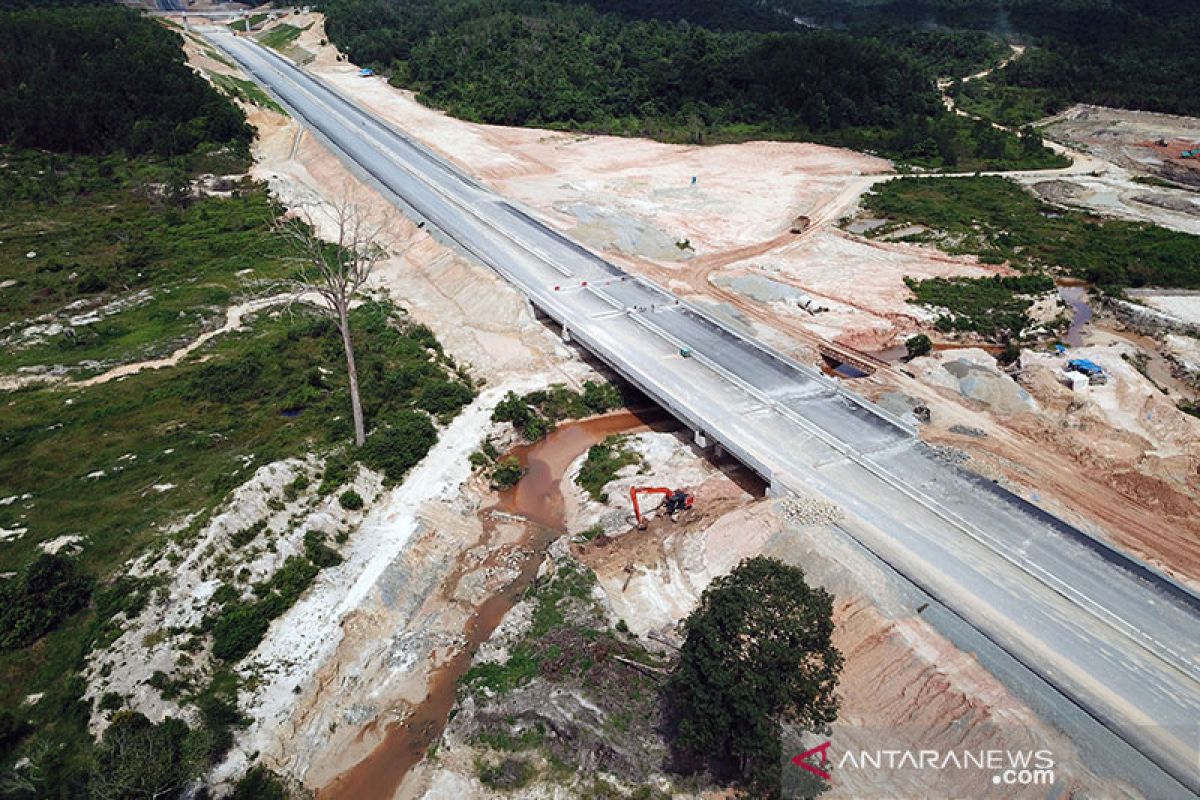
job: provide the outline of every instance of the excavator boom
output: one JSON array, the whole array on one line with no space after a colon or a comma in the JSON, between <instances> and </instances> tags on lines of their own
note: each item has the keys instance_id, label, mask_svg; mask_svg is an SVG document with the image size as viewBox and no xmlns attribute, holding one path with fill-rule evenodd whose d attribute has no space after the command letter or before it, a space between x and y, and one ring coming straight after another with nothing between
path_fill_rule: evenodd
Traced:
<instances>
[{"instance_id":1,"label":"excavator boom","mask_svg":"<svg viewBox=\"0 0 1200 800\"><path fill-rule=\"evenodd\" d=\"M647 525L640 508L639 495L644 494L660 494L664 496L663 504L667 511L671 515L683 510L692 508L694 503L694 496L681 489L672 490L664 487L639 487L635 486L630 488L630 495L638 529L644 529Z\"/></svg>"}]
</instances>

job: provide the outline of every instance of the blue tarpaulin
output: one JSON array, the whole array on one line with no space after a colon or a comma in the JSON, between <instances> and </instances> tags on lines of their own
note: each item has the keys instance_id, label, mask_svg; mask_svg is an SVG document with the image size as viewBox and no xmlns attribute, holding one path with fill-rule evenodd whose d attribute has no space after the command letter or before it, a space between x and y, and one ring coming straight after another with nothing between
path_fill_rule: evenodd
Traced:
<instances>
[{"instance_id":1,"label":"blue tarpaulin","mask_svg":"<svg viewBox=\"0 0 1200 800\"><path fill-rule=\"evenodd\" d=\"M1088 359L1073 359L1068 362L1068 368L1076 370L1085 374L1092 374L1103 373L1103 367Z\"/></svg>"}]
</instances>

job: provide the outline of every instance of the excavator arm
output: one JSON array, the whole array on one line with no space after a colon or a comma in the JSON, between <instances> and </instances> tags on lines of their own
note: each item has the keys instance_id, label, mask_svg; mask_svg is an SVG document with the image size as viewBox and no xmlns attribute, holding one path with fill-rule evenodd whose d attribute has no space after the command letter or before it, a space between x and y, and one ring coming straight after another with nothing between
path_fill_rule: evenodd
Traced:
<instances>
[{"instance_id":1,"label":"excavator arm","mask_svg":"<svg viewBox=\"0 0 1200 800\"><path fill-rule=\"evenodd\" d=\"M639 495L648 494L661 494L664 498L663 504L670 515L683 510L692 508L694 501L693 496L681 489L673 490L663 487L639 487L635 486L630 489L631 500L638 530L644 529L647 525L640 508Z\"/></svg>"}]
</instances>

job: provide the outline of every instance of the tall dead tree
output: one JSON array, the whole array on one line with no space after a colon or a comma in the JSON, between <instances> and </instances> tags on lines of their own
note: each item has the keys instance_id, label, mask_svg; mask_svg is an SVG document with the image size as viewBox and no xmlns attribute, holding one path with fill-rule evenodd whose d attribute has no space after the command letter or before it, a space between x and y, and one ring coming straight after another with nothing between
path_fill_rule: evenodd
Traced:
<instances>
[{"instance_id":1,"label":"tall dead tree","mask_svg":"<svg viewBox=\"0 0 1200 800\"><path fill-rule=\"evenodd\" d=\"M307 210L298 216L281 220L276 227L292 245L300 263L298 276L290 282L299 296L316 295L320 300L318 305L334 319L343 342L349 382L356 445L361 446L365 440L365 430L349 315L352 302L368 280L376 263L386 254L377 241L382 228L348 200L343 199L327 206L321 205L317 213L322 219ZM322 226L317 222L326 222L331 235L328 240L321 237Z\"/></svg>"}]
</instances>

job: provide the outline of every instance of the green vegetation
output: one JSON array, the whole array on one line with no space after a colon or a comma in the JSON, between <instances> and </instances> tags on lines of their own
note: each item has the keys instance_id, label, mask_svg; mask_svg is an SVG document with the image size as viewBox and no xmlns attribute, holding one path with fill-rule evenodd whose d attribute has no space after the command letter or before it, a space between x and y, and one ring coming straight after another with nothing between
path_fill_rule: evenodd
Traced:
<instances>
[{"instance_id":1,"label":"green vegetation","mask_svg":"<svg viewBox=\"0 0 1200 800\"><path fill-rule=\"evenodd\" d=\"M625 403L621 390L610 384L586 381L582 392L576 392L561 384L555 384L544 390L538 390L520 397L511 391L497 404L491 420L511 422L528 440L535 441L550 433L558 422L568 419L582 418L611 411Z\"/></svg>"},{"instance_id":2,"label":"green vegetation","mask_svg":"<svg viewBox=\"0 0 1200 800\"><path fill-rule=\"evenodd\" d=\"M973 90L982 93L984 106L999 107L1000 117L1029 118L1033 109L1057 110L1075 101L1188 115L1200 115L1200 98L1194 90L1196 67L1200 60L1200 23L1193 0L921 0L783 0L784 9L821 24L849 25L852 30L879 35L901 35L907 31L945 28L984 31L1004 31L1034 45L1024 56Z\"/></svg>"},{"instance_id":3,"label":"green vegetation","mask_svg":"<svg viewBox=\"0 0 1200 800\"><path fill-rule=\"evenodd\" d=\"M307 30L309 26L301 28L286 23L282 23L256 37L261 44L277 50L282 51L292 45L303 31Z\"/></svg>"},{"instance_id":4,"label":"green vegetation","mask_svg":"<svg viewBox=\"0 0 1200 800\"><path fill-rule=\"evenodd\" d=\"M823 729L836 719L839 701L835 693L843 657L832 644L832 596L822 589L809 587L802 571L773 559L758 557L741 562L732 572L713 581L683 626L685 639L679 661L666 687L678 724L678 743L685 751L735 769L754 795L779 796L781 755L780 732L785 723L809 730Z\"/></svg>"},{"instance_id":5,"label":"green vegetation","mask_svg":"<svg viewBox=\"0 0 1200 800\"><path fill-rule=\"evenodd\" d=\"M254 585L253 590L256 600L246 601L239 597L230 599L214 616L209 623L213 637L213 656L230 663L238 662L258 646L272 621L291 607L312 582L322 567L306 556L290 556L269 580Z\"/></svg>"},{"instance_id":6,"label":"green vegetation","mask_svg":"<svg viewBox=\"0 0 1200 800\"><path fill-rule=\"evenodd\" d=\"M1063 162L1040 145L1028 150L1010 134L975 125L944 110L934 89L930 68L988 56L993 48L981 40L965 45L951 36L911 37L912 56L879 39L800 28L752 3L728 4L719 14L714 4L637 4L626 2L544 2L540 0L327 0L325 7L330 38L355 61L385 70L394 84L414 89L423 101L464 119L510 125L528 125L697 143L713 143L761 138L816 141L879 152L920 167L995 168L1050 166Z\"/></svg>"},{"instance_id":7,"label":"green vegetation","mask_svg":"<svg viewBox=\"0 0 1200 800\"><path fill-rule=\"evenodd\" d=\"M491 484L494 489L505 490L515 486L525 474L525 470L516 456L508 456L498 461L490 473Z\"/></svg>"},{"instance_id":8,"label":"green vegetation","mask_svg":"<svg viewBox=\"0 0 1200 800\"><path fill-rule=\"evenodd\" d=\"M948 312L941 315L933 323L940 332L971 331L993 339L1005 339L1019 336L1031 323L1027 313L1036 295L1055 290L1054 280L1042 273L1015 277L955 278L935 278L919 281L906 277L905 282L916 298L912 302L944 309Z\"/></svg>"},{"instance_id":9,"label":"green vegetation","mask_svg":"<svg viewBox=\"0 0 1200 800\"><path fill-rule=\"evenodd\" d=\"M607 772L626 777L635 784L651 770L660 769L666 754L661 741L661 685L666 675L666 662L646 650L623 624L612 628L604 609L594 598L595 577L588 568L566 556L549 563L550 572L528 589L523 600L532 604L531 622L507 647L505 661L475 664L462 679L460 692L474 697L472 744L484 751L475 765L482 781L485 774L495 789L508 789L539 772L544 783L564 787L588 778L601 758ZM545 698L550 691L579 706L579 723L561 709L544 715ZM641 791L604 793L589 792L582 783L580 797L657 798L669 795ZM509 762L523 762L531 768L526 771Z\"/></svg>"},{"instance_id":10,"label":"green vegetation","mask_svg":"<svg viewBox=\"0 0 1200 800\"><path fill-rule=\"evenodd\" d=\"M363 463L369 467L383 473L390 482L399 482L410 468L420 461L436 442L437 432L431 420L426 414L405 408L390 417L383 427L371 434L362 448L361 457Z\"/></svg>"},{"instance_id":11,"label":"green vegetation","mask_svg":"<svg viewBox=\"0 0 1200 800\"><path fill-rule=\"evenodd\" d=\"M1008 52L1008 47L997 37L983 31L955 30L933 28L923 29L904 28L897 30L884 27L868 26L856 32L882 39L910 56L936 76L946 78L958 78L975 73L999 63Z\"/></svg>"},{"instance_id":12,"label":"green vegetation","mask_svg":"<svg viewBox=\"0 0 1200 800\"><path fill-rule=\"evenodd\" d=\"M1133 176L1132 181L1135 183L1161 188L1173 189L1189 191L1195 191L1194 189L1162 178L1157 176L1146 175Z\"/></svg>"},{"instance_id":13,"label":"green vegetation","mask_svg":"<svg viewBox=\"0 0 1200 800\"><path fill-rule=\"evenodd\" d=\"M215 761L214 739L204 727L193 731L186 723L169 717L155 725L140 713L122 712L115 715L96 752L96 761L90 776L89 787L93 797L163 797L176 796Z\"/></svg>"},{"instance_id":14,"label":"green vegetation","mask_svg":"<svg viewBox=\"0 0 1200 800\"><path fill-rule=\"evenodd\" d=\"M0 650L10 650L27 646L55 627L61 620L72 615L87 604L93 587L93 578L80 572L76 561L59 555L43 554L22 570L19 574L0 583Z\"/></svg>"},{"instance_id":15,"label":"green vegetation","mask_svg":"<svg viewBox=\"0 0 1200 800\"><path fill-rule=\"evenodd\" d=\"M122 150L129 154L184 155L207 143L229 144L244 151L253 135L238 111L186 66L179 35L130 9L106 6L86 6L63 9L42 8L0 14L0 143L74 153L100 153Z\"/></svg>"},{"instance_id":16,"label":"green vegetation","mask_svg":"<svg viewBox=\"0 0 1200 800\"><path fill-rule=\"evenodd\" d=\"M342 492L338 499L342 508L348 510L361 510L364 506L364 501L361 495L353 489Z\"/></svg>"},{"instance_id":17,"label":"green vegetation","mask_svg":"<svg viewBox=\"0 0 1200 800\"><path fill-rule=\"evenodd\" d=\"M536 775L536 769L527 761L523 759L508 757L495 764L482 761L477 764L477 774L481 783L487 788L503 791L511 791L525 787L531 782Z\"/></svg>"},{"instance_id":18,"label":"green vegetation","mask_svg":"<svg viewBox=\"0 0 1200 800\"><path fill-rule=\"evenodd\" d=\"M239 99L270 110L286 115L286 111L257 84L252 81L223 73L209 72L208 75L212 82L232 98Z\"/></svg>"},{"instance_id":19,"label":"green vegetation","mask_svg":"<svg viewBox=\"0 0 1200 800\"><path fill-rule=\"evenodd\" d=\"M621 651L630 649L629 645L615 641L611 634L571 622L581 616L575 612L581 608L594 615L595 609L591 594L596 578L588 568L569 560L555 561L555 568L549 577L529 587L523 599L535 603L531 624L520 641L510 648L505 662L487 662L473 666L463 677L462 684L465 689L478 695L484 690L504 694L524 685L537 676L587 671L596 665L590 654L593 644L601 639Z\"/></svg>"},{"instance_id":20,"label":"green vegetation","mask_svg":"<svg viewBox=\"0 0 1200 800\"><path fill-rule=\"evenodd\" d=\"M158 722L120 711L125 699L109 691L97 701L114 723L99 744L86 732L90 710L80 672L90 650L109 645L164 587L163 580L121 575L130 558L185 552L222 502L264 464L298 456L327 457L320 492L334 493L353 478L342 347L331 320L298 306L290 313L246 317L239 331L216 337L173 368L144 371L97 387L74 384L9 392L0 421L0 494L18 498L0 508L0 527L25 530L0 550L0 571L17 574L1 584L3 642L0 648L0 709L0 768L7 772L3 796L54 798L172 796L208 769L231 744L240 678L229 670L187 670L204 643L204 631L172 629L151 633L155 642L181 636L179 669L156 670L148 685L196 710L198 723ZM225 319L225 312L250 285L260 289L290 275L281 241L270 229L279 212L260 185L220 177L197 192L199 173L226 175L247 170L249 132L238 109L184 65L177 35L155 22L117 7L0 15L0 141L36 144L69 153L0 148L0 281L8 282L0 302L0 372L28 365L86 365L86 371L172 351ZM366 302L352 312L364 412L377 446L362 456L396 480L427 450L438 431L474 393L468 376L447 357L431 333L391 305ZM271 622L301 595L320 569L337 565L342 558L321 533L307 531L302 548L267 579L248 587L250 570L226 563L207 623L218 658L234 663L251 649ZM262 520L230 534L233 548L253 552L275 546ZM62 536L80 536L78 560L41 555L37 545ZM299 497L312 478L301 473L267 502L272 508ZM38 316L47 324L25 336L21 329Z\"/></svg>"},{"instance_id":21,"label":"green vegetation","mask_svg":"<svg viewBox=\"0 0 1200 800\"><path fill-rule=\"evenodd\" d=\"M0 707L17 709L26 694L46 691L46 699L29 710L32 726L74 750L87 741L81 721L57 710L74 695L73 675L90 649L120 632L109 620L123 612L136 614L148 591L109 577L132 555L165 543L162 524L198 511L193 523L175 535L184 543L198 532L213 508L262 464L309 453L335 452L349 437L346 392L341 370L342 348L327 319L303 312L255 322L246 332L217 338L204 352L206 362L189 361L169 370L150 371L97 387L65 390L37 389L9 394L0 424L0 482L6 493L31 494L33 498L0 508L0 527L27 527L29 532L0 551L0 570L21 570L35 556L37 542L85 531L83 562L103 583L91 608L65 617L33 646L0 654ZM364 405L370 425L377 428L405 415L418 415L432 428L429 418L414 408L424 382L456 379L452 367L424 327L409 323L392 307L369 303L355 310L353 323L362 335L358 355ZM318 565L332 563L330 547L316 541L269 583L247 612L225 619L220 625L220 656L234 660L252 646L271 619L303 591ZM350 478L352 461L334 458L326 476L336 488ZM234 534L243 547L262 534L259 526ZM415 443L399 441L402 454L422 453L427 439ZM178 485L162 493L148 490L168 475Z\"/></svg>"},{"instance_id":22,"label":"green vegetation","mask_svg":"<svg viewBox=\"0 0 1200 800\"><path fill-rule=\"evenodd\" d=\"M1063 211L1040 201L1015 182L999 177L975 177L971 178L901 179L884 183L863 198L863 206L870 215L890 219L890 223L869 232L873 238L913 224L932 229L907 240L932 242L950 253L977 254L987 263L1009 263L1021 271L1058 270L1104 287L1149 286L1200 288L1200 238L1147 224L1101 219L1079 211Z\"/></svg>"},{"instance_id":23,"label":"green vegetation","mask_svg":"<svg viewBox=\"0 0 1200 800\"><path fill-rule=\"evenodd\" d=\"M238 782L230 796L230 800L288 800L294 795L282 778L260 764L251 768Z\"/></svg>"},{"instance_id":24,"label":"green vegetation","mask_svg":"<svg viewBox=\"0 0 1200 800\"><path fill-rule=\"evenodd\" d=\"M0 281L14 281L0 302L0 326L15 326L0 337L13 336L0 351L0 372L34 364L105 365L165 355L216 322L248 281L268 281L286 274L285 248L270 232L270 221L276 213L263 185L230 180L231 197L192 198L189 189L194 169L211 166L212 155L200 154L170 162L145 158L127 161L121 156L69 157L37 152L0 149ZM21 323L45 314L54 315L62 329L27 339L14 335ZM71 323L90 309L108 307L97 321ZM243 170L244 160L228 165Z\"/></svg>"},{"instance_id":25,"label":"green vegetation","mask_svg":"<svg viewBox=\"0 0 1200 800\"><path fill-rule=\"evenodd\" d=\"M932 349L932 343L929 337L924 334L918 334L907 339L905 345L907 352L907 358L912 359L928 354Z\"/></svg>"},{"instance_id":26,"label":"green vegetation","mask_svg":"<svg viewBox=\"0 0 1200 800\"><path fill-rule=\"evenodd\" d=\"M236 31L245 32L257 27L267 20L269 15L265 13L257 13L249 16L247 19L239 19L229 24L228 27Z\"/></svg>"},{"instance_id":27,"label":"green vegetation","mask_svg":"<svg viewBox=\"0 0 1200 800\"><path fill-rule=\"evenodd\" d=\"M1062 98L1045 89L1000 85L991 80L981 79L954 87L953 95L958 106L968 113L1011 127L1020 127L1037 121L1061 111L1066 104ZM1024 58L1037 57L1028 54Z\"/></svg>"},{"instance_id":28,"label":"green vegetation","mask_svg":"<svg viewBox=\"0 0 1200 800\"><path fill-rule=\"evenodd\" d=\"M626 446L627 437L620 435L610 435L602 442L591 447L575 481L580 486L585 489L593 500L604 503L608 501L608 495L603 491L605 486L615 478L618 472L626 466L644 464L642 457Z\"/></svg>"}]
</instances>

